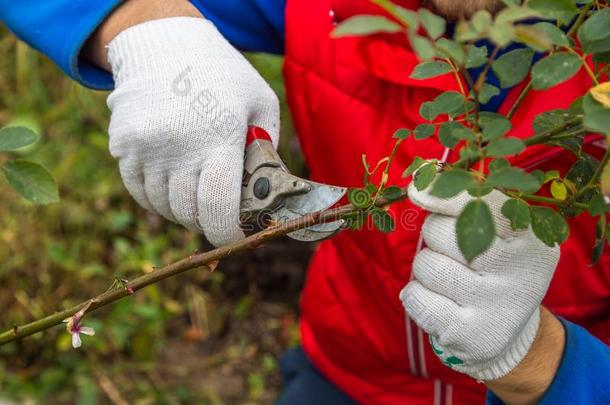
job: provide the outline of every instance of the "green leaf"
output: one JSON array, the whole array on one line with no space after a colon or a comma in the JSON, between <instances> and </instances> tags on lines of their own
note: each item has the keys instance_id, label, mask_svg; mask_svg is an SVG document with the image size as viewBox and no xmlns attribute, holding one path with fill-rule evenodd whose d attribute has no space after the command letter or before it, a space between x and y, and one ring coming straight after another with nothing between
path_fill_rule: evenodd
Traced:
<instances>
[{"instance_id":1,"label":"green leaf","mask_svg":"<svg viewBox=\"0 0 610 405\"><path fill-rule=\"evenodd\" d=\"M544 243L550 247L563 243L568 238L569 232L569 227L563 216L548 207L530 206L531 222L532 228L536 236Z\"/></svg>"},{"instance_id":2,"label":"green leaf","mask_svg":"<svg viewBox=\"0 0 610 405\"><path fill-rule=\"evenodd\" d=\"M601 194L595 194L589 203L589 212L591 216L598 216L604 214L608 211L608 206L604 198Z\"/></svg>"},{"instance_id":3,"label":"green leaf","mask_svg":"<svg viewBox=\"0 0 610 405\"><path fill-rule=\"evenodd\" d=\"M591 94L587 94L583 101L584 114L585 114L583 125L588 129L594 132L598 132L604 134L610 134L610 109L606 108L592 97Z\"/></svg>"},{"instance_id":4,"label":"green leaf","mask_svg":"<svg viewBox=\"0 0 610 405\"><path fill-rule=\"evenodd\" d=\"M585 186L592 178L597 168L599 163L591 158L592 157L584 156L575 162L570 168L566 174L565 178L575 184L576 188L581 188Z\"/></svg>"},{"instance_id":5,"label":"green leaf","mask_svg":"<svg viewBox=\"0 0 610 405\"><path fill-rule=\"evenodd\" d=\"M604 40L610 36L610 9L604 8L600 10L596 10L585 22L582 26L580 32L587 41L593 41Z\"/></svg>"},{"instance_id":6,"label":"green leaf","mask_svg":"<svg viewBox=\"0 0 610 405\"><path fill-rule=\"evenodd\" d=\"M472 45L468 48L465 60L465 68L470 69L480 67L487 62L488 55L488 51L486 47L482 46L479 47L474 45Z\"/></svg>"},{"instance_id":7,"label":"green leaf","mask_svg":"<svg viewBox=\"0 0 610 405\"><path fill-rule=\"evenodd\" d=\"M500 170L511 166L508 160L503 158L498 158L500 159L495 159L490 162L489 164L489 168L490 172L492 172Z\"/></svg>"},{"instance_id":8,"label":"green leaf","mask_svg":"<svg viewBox=\"0 0 610 405\"><path fill-rule=\"evenodd\" d=\"M486 151L487 156L496 157L506 156L511 155L515 155L519 153L525 149L525 145L522 140L512 137L507 137L505 138L501 138L493 141L487 146Z\"/></svg>"},{"instance_id":9,"label":"green leaf","mask_svg":"<svg viewBox=\"0 0 610 405\"><path fill-rule=\"evenodd\" d=\"M485 202L479 198L468 203L458 218L456 226L458 246L467 261L469 262L489 248L492 244L495 236L495 225L489 208Z\"/></svg>"},{"instance_id":10,"label":"green leaf","mask_svg":"<svg viewBox=\"0 0 610 405\"><path fill-rule=\"evenodd\" d=\"M375 185L371 183L368 183L364 188L371 196L375 195L378 191L378 187Z\"/></svg>"},{"instance_id":11,"label":"green leaf","mask_svg":"<svg viewBox=\"0 0 610 405\"><path fill-rule=\"evenodd\" d=\"M610 9L604 8L593 13L580 28L578 32L578 36L583 48L586 53L601 53L610 51Z\"/></svg>"},{"instance_id":12,"label":"green leaf","mask_svg":"<svg viewBox=\"0 0 610 405\"><path fill-rule=\"evenodd\" d=\"M533 87L539 90L548 89L566 81L574 76L581 69L582 65L581 59L577 55L567 52L560 52L548 56L539 61L533 66L531 74Z\"/></svg>"},{"instance_id":13,"label":"green leaf","mask_svg":"<svg viewBox=\"0 0 610 405\"><path fill-rule=\"evenodd\" d=\"M561 181L557 180L553 180L551 184L550 191L552 196L556 199L561 201L565 201L567 199L568 195L568 190L565 184Z\"/></svg>"},{"instance_id":14,"label":"green leaf","mask_svg":"<svg viewBox=\"0 0 610 405\"><path fill-rule=\"evenodd\" d=\"M425 164L415 173L413 181L415 186L418 191L422 191L430 185L434 179L436 175L437 169L436 164Z\"/></svg>"},{"instance_id":15,"label":"green leaf","mask_svg":"<svg viewBox=\"0 0 610 405\"><path fill-rule=\"evenodd\" d=\"M373 223L378 230L384 233L388 233L394 231L395 227L395 223L393 219L387 212L380 208L376 207L371 211L371 216L373 220Z\"/></svg>"},{"instance_id":16,"label":"green leaf","mask_svg":"<svg viewBox=\"0 0 610 405\"><path fill-rule=\"evenodd\" d=\"M419 19L418 14L414 11L394 4L391 10L386 10L393 16L407 27L412 30L416 30L419 26Z\"/></svg>"},{"instance_id":17,"label":"green leaf","mask_svg":"<svg viewBox=\"0 0 610 405\"><path fill-rule=\"evenodd\" d=\"M419 113L421 117L425 119L426 120L431 121L435 120L438 116L440 112L437 112L435 103L433 101L429 101L421 104Z\"/></svg>"},{"instance_id":18,"label":"green leaf","mask_svg":"<svg viewBox=\"0 0 610 405\"><path fill-rule=\"evenodd\" d=\"M478 33L481 34L488 30L490 27L493 19L491 13L485 9L481 9L476 12L472 17L471 21L473 29Z\"/></svg>"},{"instance_id":19,"label":"green leaf","mask_svg":"<svg viewBox=\"0 0 610 405\"><path fill-rule=\"evenodd\" d=\"M482 135L483 141L489 141L497 139L507 134L511 130L512 126L509 120L504 117L498 116L488 120L486 119L481 120L480 124L483 128Z\"/></svg>"},{"instance_id":20,"label":"green leaf","mask_svg":"<svg viewBox=\"0 0 610 405\"><path fill-rule=\"evenodd\" d=\"M537 181L540 185L544 184L545 173L542 170L538 169L531 172L530 173Z\"/></svg>"},{"instance_id":21,"label":"green leaf","mask_svg":"<svg viewBox=\"0 0 610 405\"><path fill-rule=\"evenodd\" d=\"M414 79L422 80L431 78L446 74L452 71L451 67L448 63L440 61L426 61L417 65L412 73L410 77Z\"/></svg>"},{"instance_id":22,"label":"green leaf","mask_svg":"<svg viewBox=\"0 0 610 405\"><path fill-rule=\"evenodd\" d=\"M45 204L54 203L59 201L59 195L58 188L52 175L44 168L36 163L22 160L13 160L5 163L1 169L8 182L14 190L27 200L36 204Z\"/></svg>"},{"instance_id":23,"label":"green leaf","mask_svg":"<svg viewBox=\"0 0 610 405\"><path fill-rule=\"evenodd\" d=\"M13 151L37 142L40 138L40 136L28 128L24 127L9 127L0 130L0 152Z\"/></svg>"},{"instance_id":24,"label":"green leaf","mask_svg":"<svg viewBox=\"0 0 610 405\"><path fill-rule=\"evenodd\" d=\"M464 62L465 54L461 44L445 38L441 38L436 41L436 44L445 54L459 65L460 65Z\"/></svg>"},{"instance_id":25,"label":"green leaf","mask_svg":"<svg viewBox=\"0 0 610 405\"><path fill-rule=\"evenodd\" d=\"M475 179L471 173L467 171L459 169L455 169L451 170L443 171L438 177L434 183L430 194L440 198L450 198L455 196L461 192L469 189L473 187L477 184Z\"/></svg>"},{"instance_id":26,"label":"green leaf","mask_svg":"<svg viewBox=\"0 0 610 405\"><path fill-rule=\"evenodd\" d=\"M515 40L515 30L512 24L504 23L502 24L496 24L491 27L489 31L489 37L497 46L501 47L505 47Z\"/></svg>"},{"instance_id":27,"label":"green leaf","mask_svg":"<svg viewBox=\"0 0 610 405\"><path fill-rule=\"evenodd\" d=\"M491 85L487 83L484 83L480 91L478 96L480 104L486 105L492 98L500 94L500 89L499 89L495 86ZM471 97L474 98L474 96L471 91Z\"/></svg>"},{"instance_id":28,"label":"green leaf","mask_svg":"<svg viewBox=\"0 0 610 405\"><path fill-rule=\"evenodd\" d=\"M372 203L372 197L368 190L364 189L350 189L347 194L348 200L353 206L359 209L367 209Z\"/></svg>"},{"instance_id":29,"label":"green leaf","mask_svg":"<svg viewBox=\"0 0 610 405\"><path fill-rule=\"evenodd\" d=\"M446 23L445 19L431 12L428 9L422 8L417 10L424 28L428 34L432 39L438 39L442 35L443 35L446 29Z\"/></svg>"},{"instance_id":30,"label":"green leaf","mask_svg":"<svg viewBox=\"0 0 610 405\"><path fill-rule=\"evenodd\" d=\"M428 138L434 134L435 132L435 126L431 124L421 124L416 127L414 133L414 137L418 140L422 140Z\"/></svg>"},{"instance_id":31,"label":"green leaf","mask_svg":"<svg viewBox=\"0 0 610 405\"><path fill-rule=\"evenodd\" d=\"M404 178L408 177L413 174L417 170L425 163L428 162L422 158L418 156L417 156L406 170L403 172L402 177Z\"/></svg>"},{"instance_id":32,"label":"green leaf","mask_svg":"<svg viewBox=\"0 0 610 405\"><path fill-rule=\"evenodd\" d=\"M535 50L541 52L549 51L553 49L553 42L546 32L546 31L540 28L530 25L523 24L514 27L515 35L515 41L522 43Z\"/></svg>"},{"instance_id":33,"label":"green leaf","mask_svg":"<svg viewBox=\"0 0 610 405\"><path fill-rule=\"evenodd\" d=\"M596 63L601 64L605 64L610 63L610 50L609 52L605 52L596 54L593 56L593 62Z\"/></svg>"},{"instance_id":34,"label":"green leaf","mask_svg":"<svg viewBox=\"0 0 610 405\"><path fill-rule=\"evenodd\" d=\"M510 190L515 190L527 193L532 193L538 191L541 185L539 181L533 176L520 169L512 167L505 167L498 170L491 172L487 179L486 184L495 187L501 187Z\"/></svg>"},{"instance_id":35,"label":"green leaf","mask_svg":"<svg viewBox=\"0 0 610 405\"><path fill-rule=\"evenodd\" d=\"M560 46L570 46L570 41L564 32L559 28L555 25L548 22L541 22L534 25L536 27L545 31L548 36L551 40L553 44Z\"/></svg>"},{"instance_id":36,"label":"green leaf","mask_svg":"<svg viewBox=\"0 0 610 405\"><path fill-rule=\"evenodd\" d=\"M454 132L460 131L460 127L465 128L460 124L453 121L445 122L441 125L439 131L439 140L443 146L453 149L457 144L459 142L459 138L455 137Z\"/></svg>"},{"instance_id":37,"label":"green leaf","mask_svg":"<svg viewBox=\"0 0 610 405\"><path fill-rule=\"evenodd\" d=\"M332 31L331 36L335 38L350 36L365 36L380 33L395 33L403 30L404 28L393 21L381 16L369 15L359 15L357 16L351 17L342 22Z\"/></svg>"},{"instance_id":38,"label":"green leaf","mask_svg":"<svg viewBox=\"0 0 610 405\"><path fill-rule=\"evenodd\" d=\"M572 19L576 14L579 11L572 0L531 0L527 3L529 7L539 12L546 18L558 20L562 23L566 24L570 23Z\"/></svg>"},{"instance_id":39,"label":"green leaf","mask_svg":"<svg viewBox=\"0 0 610 405\"><path fill-rule=\"evenodd\" d=\"M467 145L467 146L460 149L460 158L463 159L469 159L482 158L479 147L476 145Z\"/></svg>"},{"instance_id":40,"label":"green leaf","mask_svg":"<svg viewBox=\"0 0 610 405\"><path fill-rule=\"evenodd\" d=\"M437 54L433 43L427 38L420 36L415 33L410 31L408 35L411 45L413 49L419 58L423 60L430 59L434 58Z\"/></svg>"},{"instance_id":41,"label":"green leaf","mask_svg":"<svg viewBox=\"0 0 610 405\"><path fill-rule=\"evenodd\" d=\"M540 133L556 129L565 125L566 121L569 121L577 117L573 112L569 110L558 109L556 110L550 110L542 113L536 116L533 124L533 128L536 133Z\"/></svg>"},{"instance_id":42,"label":"green leaf","mask_svg":"<svg viewBox=\"0 0 610 405\"><path fill-rule=\"evenodd\" d=\"M406 139L411 135L411 131L407 129L399 129L393 134L393 138L402 140Z\"/></svg>"},{"instance_id":43,"label":"green leaf","mask_svg":"<svg viewBox=\"0 0 610 405\"><path fill-rule=\"evenodd\" d=\"M434 107L435 111L439 114L451 114L463 108L465 100L462 94L457 92L452 91L448 91L441 94L435 98L434 103Z\"/></svg>"},{"instance_id":44,"label":"green leaf","mask_svg":"<svg viewBox=\"0 0 610 405\"><path fill-rule=\"evenodd\" d=\"M545 184L553 180L559 179L561 176L560 177L560 172L557 170L552 170L544 173L543 182L543 184Z\"/></svg>"},{"instance_id":45,"label":"green leaf","mask_svg":"<svg viewBox=\"0 0 610 405\"><path fill-rule=\"evenodd\" d=\"M504 88L512 87L524 80L529 72L533 60L534 52L533 50L527 48L523 48L510 51L501 56L495 61L492 64L492 69L499 79L501 87Z\"/></svg>"},{"instance_id":46,"label":"green leaf","mask_svg":"<svg viewBox=\"0 0 610 405\"><path fill-rule=\"evenodd\" d=\"M502 214L510 221L511 227L514 231L526 229L529 227L531 220L529 205L523 201L518 199L508 199L504 204L501 209Z\"/></svg>"},{"instance_id":47,"label":"green leaf","mask_svg":"<svg viewBox=\"0 0 610 405\"><path fill-rule=\"evenodd\" d=\"M605 240L603 239L596 239L594 247L592 254L592 264L590 265L594 265L598 264L600 259L601 259L603 252L605 248Z\"/></svg>"},{"instance_id":48,"label":"green leaf","mask_svg":"<svg viewBox=\"0 0 610 405\"><path fill-rule=\"evenodd\" d=\"M383 194L382 192L383 197L384 197L390 201L395 201L399 199L402 195L402 190L400 187L394 186L390 186L383 190Z\"/></svg>"},{"instance_id":49,"label":"green leaf","mask_svg":"<svg viewBox=\"0 0 610 405\"><path fill-rule=\"evenodd\" d=\"M510 23L534 17L540 16L539 12L527 7L506 7L496 15L496 23Z\"/></svg>"}]
</instances>

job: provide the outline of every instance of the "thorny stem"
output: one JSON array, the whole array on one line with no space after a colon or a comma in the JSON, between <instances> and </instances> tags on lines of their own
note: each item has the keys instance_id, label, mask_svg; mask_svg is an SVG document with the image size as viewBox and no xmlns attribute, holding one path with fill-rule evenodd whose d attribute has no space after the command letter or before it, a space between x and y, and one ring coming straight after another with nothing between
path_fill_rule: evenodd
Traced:
<instances>
[{"instance_id":1,"label":"thorny stem","mask_svg":"<svg viewBox=\"0 0 610 405\"><path fill-rule=\"evenodd\" d=\"M296 230L303 229L318 224L336 221L346 216L361 211L349 204L347 204L336 208L313 213L291 221L275 224L264 230L239 241L202 253L195 254L132 280L125 284L125 288L112 289L69 308L24 325L14 327L0 334L0 346L47 329L59 324L64 320L72 316L87 305L90 305L86 312L90 312L105 306L130 294L129 290L136 291L165 279L189 270L201 267L213 268L216 262L240 252L251 250L270 240L287 234ZM381 198L376 201L376 206L381 207L407 198L407 189L404 188L400 197L391 201L385 198Z\"/></svg>"},{"instance_id":2,"label":"thorny stem","mask_svg":"<svg viewBox=\"0 0 610 405\"><path fill-rule=\"evenodd\" d=\"M593 8L594 4L593 2L586 6L581 10L577 19L566 35L570 37L576 32L585 21L586 18L589 11Z\"/></svg>"},{"instance_id":3,"label":"thorny stem","mask_svg":"<svg viewBox=\"0 0 610 405\"><path fill-rule=\"evenodd\" d=\"M466 98L468 97L468 93L467 93L463 84L460 76L460 72L459 68L457 68L451 59L452 58L446 58L445 61L451 66L453 74L461 92L465 99Z\"/></svg>"},{"instance_id":4,"label":"thorny stem","mask_svg":"<svg viewBox=\"0 0 610 405\"><path fill-rule=\"evenodd\" d=\"M479 76L473 88L478 93L484 85L488 75L490 69L492 64L497 57L499 52L501 48L497 46L492 52L483 70Z\"/></svg>"},{"instance_id":5,"label":"thorny stem","mask_svg":"<svg viewBox=\"0 0 610 405\"><path fill-rule=\"evenodd\" d=\"M511 107L511 108L507 114L507 119L511 120L531 90L532 90L533 86L532 82L530 81L526 87L524 88L515 102Z\"/></svg>"},{"instance_id":6,"label":"thorny stem","mask_svg":"<svg viewBox=\"0 0 610 405\"><path fill-rule=\"evenodd\" d=\"M582 119L581 117L577 117L569 120L558 126L550 129L534 136L524 139L524 143L526 147L547 142L555 138L553 136L560 134L568 129L572 126L580 123Z\"/></svg>"},{"instance_id":7,"label":"thorny stem","mask_svg":"<svg viewBox=\"0 0 610 405\"><path fill-rule=\"evenodd\" d=\"M506 194L512 197L522 199L528 201L543 203L559 206L573 207L581 209L587 209L588 207L586 204L574 202L564 201L549 197L545 197L541 196L508 192Z\"/></svg>"}]
</instances>

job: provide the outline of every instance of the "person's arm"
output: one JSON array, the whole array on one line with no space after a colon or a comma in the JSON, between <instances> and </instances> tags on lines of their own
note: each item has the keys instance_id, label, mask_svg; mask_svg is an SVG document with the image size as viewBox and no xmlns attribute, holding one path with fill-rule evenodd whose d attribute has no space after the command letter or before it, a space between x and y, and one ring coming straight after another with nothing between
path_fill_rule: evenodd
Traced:
<instances>
[{"instance_id":1,"label":"person's arm","mask_svg":"<svg viewBox=\"0 0 610 405\"><path fill-rule=\"evenodd\" d=\"M285 0L192 0L128 0L116 9L100 26L87 43L81 56L105 70L110 71L110 65L108 64L106 47L117 34L129 27L143 22L161 18L181 16L204 17L216 24L216 25L225 38L235 46L244 50L263 51L275 53L281 53L283 49Z\"/></svg>"},{"instance_id":2,"label":"person's arm","mask_svg":"<svg viewBox=\"0 0 610 405\"><path fill-rule=\"evenodd\" d=\"M546 309L542 308L538 333L529 351L521 363L507 375L499 379L486 382L486 386L495 394L495 398L489 402L493 403L499 403L498 398L506 403L535 404L540 400L555 377L563 356L565 344L565 334L564 329L560 321Z\"/></svg>"},{"instance_id":3,"label":"person's arm","mask_svg":"<svg viewBox=\"0 0 610 405\"><path fill-rule=\"evenodd\" d=\"M175 16L203 16L213 23L230 43L242 50L282 53L284 45L284 10L286 0L192 0L190 5L188 0L152 0L148 1L134 0L32 0L24 1L0 0L0 19L16 36L54 61L66 74L86 87L107 90L113 88L114 82L104 55L104 47L120 31L139 22ZM85 43L90 39L86 52L82 52Z\"/></svg>"},{"instance_id":4,"label":"person's arm","mask_svg":"<svg viewBox=\"0 0 610 405\"><path fill-rule=\"evenodd\" d=\"M112 75L79 57L82 47L90 36L101 23L121 4L122 0L30 0L26 1L0 0L0 20L19 38L50 58L68 75L85 86L96 89L109 89L113 87Z\"/></svg>"},{"instance_id":5,"label":"person's arm","mask_svg":"<svg viewBox=\"0 0 610 405\"><path fill-rule=\"evenodd\" d=\"M487 402L489 405L538 403L543 405L560 403L581 404L598 404L607 403L610 398L610 346L606 345L579 326L567 321L558 319L547 311L541 322L540 331L526 358L510 373L502 379L488 382L486 386L490 389Z\"/></svg>"},{"instance_id":6,"label":"person's arm","mask_svg":"<svg viewBox=\"0 0 610 405\"><path fill-rule=\"evenodd\" d=\"M85 45L81 54L82 58L111 73L111 67L108 61L107 48L108 44L121 32L130 27L144 22L163 18L174 17L196 17L201 18L202 16L198 9L187 0L129 0L124 2L119 6L105 19L94 33L90 37Z\"/></svg>"}]
</instances>

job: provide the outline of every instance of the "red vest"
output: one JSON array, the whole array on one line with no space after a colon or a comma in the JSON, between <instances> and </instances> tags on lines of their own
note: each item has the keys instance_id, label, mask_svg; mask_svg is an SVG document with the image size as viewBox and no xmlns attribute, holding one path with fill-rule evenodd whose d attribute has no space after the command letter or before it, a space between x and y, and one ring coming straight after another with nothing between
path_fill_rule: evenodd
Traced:
<instances>
[{"instance_id":1,"label":"red vest","mask_svg":"<svg viewBox=\"0 0 610 405\"><path fill-rule=\"evenodd\" d=\"M302 300L301 332L303 346L313 363L335 384L359 402L373 404L484 403L484 386L443 366L431 352L427 337L406 316L398 297L399 291L409 282L413 258L417 251L421 225L426 215L407 201L393 206L391 211L397 222L397 231L386 235L373 230L348 231L320 244L310 265ZM423 120L418 115L420 103L434 98L440 91L457 90L457 81L450 75L423 81L411 80L409 75L418 61L400 36L332 39L328 36L335 23L356 14L380 12L366 0L288 0L286 15L286 57L284 70L289 104L313 180L344 186L362 186L361 154L365 152L372 163L388 155L393 143L391 136L397 128L412 128ZM605 342L610 344L610 257L606 254L598 266L589 267L594 235L594 220L584 215L571 221L571 237L563 246L561 260L545 303L555 313L583 325ZM513 119L513 136L531 136L534 115L546 110L567 107L575 96L584 94L591 84L583 72L569 82L545 92L531 92ZM391 178L393 184L406 185L399 172L416 156L440 159L445 149L434 137L424 141L408 141L402 145ZM514 162L528 168L569 168L572 159L559 149L531 148ZM517 86L509 95L501 111L506 112L524 86ZM416 9L420 2L416 0L396 1L408 8Z\"/></svg>"}]
</instances>

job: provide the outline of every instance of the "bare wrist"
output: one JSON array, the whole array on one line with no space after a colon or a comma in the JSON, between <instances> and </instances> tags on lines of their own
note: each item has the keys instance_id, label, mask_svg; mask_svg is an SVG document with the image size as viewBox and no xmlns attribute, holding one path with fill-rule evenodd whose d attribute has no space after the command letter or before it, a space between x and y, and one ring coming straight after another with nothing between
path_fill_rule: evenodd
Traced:
<instances>
[{"instance_id":1,"label":"bare wrist","mask_svg":"<svg viewBox=\"0 0 610 405\"><path fill-rule=\"evenodd\" d=\"M202 17L202 14L187 0L127 0L113 11L91 36L84 46L81 56L85 59L99 67L110 72L111 68L107 60L107 45L121 32L132 26L148 21L164 18L173 17Z\"/></svg>"},{"instance_id":2,"label":"bare wrist","mask_svg":"<svg viewBox=\"0 0 610 405\"><path fill-rule=\"evenodd\" d=\"M546 309L541 306L540 326L536 337L528 353L521 363L505 377L486 383L487 387L491 390L504 402L508 404L535 404L543 395L552 382L561 362L565 344L565 331L560 321Z\"/></svg>"}]
</instances>

